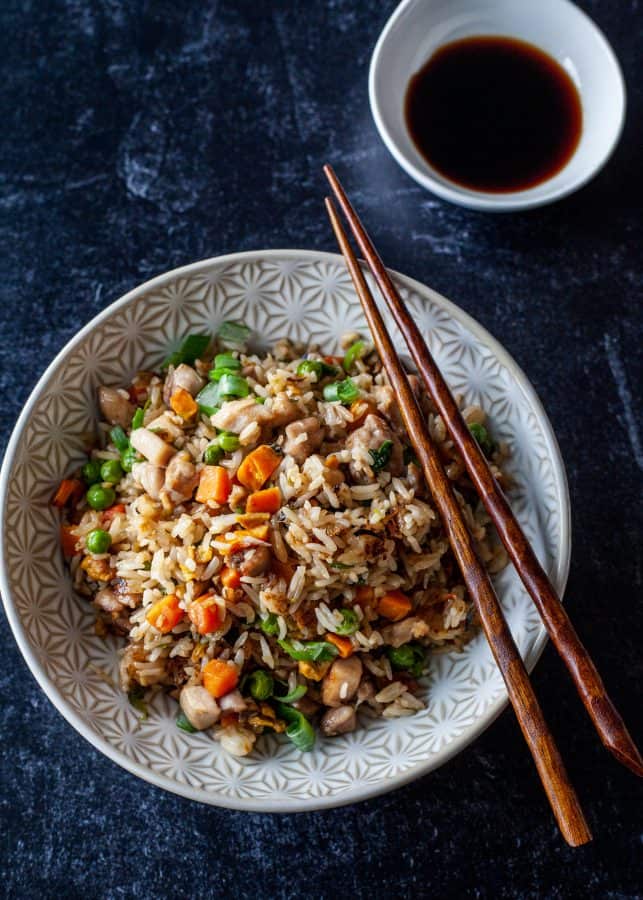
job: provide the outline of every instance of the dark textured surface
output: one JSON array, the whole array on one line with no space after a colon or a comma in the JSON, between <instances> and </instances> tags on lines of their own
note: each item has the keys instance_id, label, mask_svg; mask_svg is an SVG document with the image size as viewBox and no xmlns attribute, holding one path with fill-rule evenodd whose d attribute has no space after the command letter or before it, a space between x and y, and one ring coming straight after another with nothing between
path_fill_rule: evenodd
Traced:
<instances>
[{"instance_id":1,"label":"dark textured surface","mask_svg":"<svg viewBox=\"0 0 643 900\"><path fill-rule=\"evenodd\" d=\"M643 96L636 64L642 35L638 0L595 0L582 4L605 30L622 62L629 90L628 122L620 146L606 170L584 191L553 207L520 216L492 217L461 210L432 198L399 171L377 137L367 105L367 65L375 39L395 4L376 0L141 3L122 0L4 1L0 11L2 145L0 170L1 412L3 442L38 375L81 324L126 290L162 270L219 253L259 247L335 248L322 209L321 163L333 161L390 265L437 288L471 312L503 342L532 379L554 423L569 473L575 544L567 603L638 742L642 742L641 491L643 479L640 281L641 277L639 207ZM590 847L570 851L559 836L511 713L506 711L482 738L443 769L391 795L343 810L284 817L241 814L198 805L159 791L121 770L89 746L55 711L33 681L2 618L2 837L0 894L9 897L257 897L352 896L635 897L643 893L643 794L640 784L601 749L554 651L546 649L533 679L597 837Z\"/></svg>"}]
</instances>

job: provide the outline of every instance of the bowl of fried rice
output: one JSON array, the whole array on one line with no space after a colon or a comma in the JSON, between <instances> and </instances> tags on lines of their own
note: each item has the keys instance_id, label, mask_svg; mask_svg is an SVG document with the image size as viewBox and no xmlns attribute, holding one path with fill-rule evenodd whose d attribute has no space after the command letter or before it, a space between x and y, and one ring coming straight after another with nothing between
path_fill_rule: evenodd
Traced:
<instances>
[{"instance_id":1,"label":"bowl of fried rice","mask_svg":"<svg viewBox=\"0 0 643 900\"><path fill-rule=\"evenodd\" d=\"M2 469L2 593L8 617L24 657L45 693L73 726L112 760L156 785L202 802L248 810L296 812L353 802L390 790L441 765L487 727L506 703L506 694L426 485L341 257L293 250L248 252L199 262L157 277L119 299L79 332L45 372L18 421ZM570 562L569 503L563 464L550 424L530 383L505 350L464 311L417 282L392 274L459 401L465 418L556 588L562 594ZM491 574L520 651L531 668L544 646L544 631L480 503L445 428L415 374L409 369L414 388L482 560ZM400 334L388 323L401 352Z\"/></svg>"}]
</instances>

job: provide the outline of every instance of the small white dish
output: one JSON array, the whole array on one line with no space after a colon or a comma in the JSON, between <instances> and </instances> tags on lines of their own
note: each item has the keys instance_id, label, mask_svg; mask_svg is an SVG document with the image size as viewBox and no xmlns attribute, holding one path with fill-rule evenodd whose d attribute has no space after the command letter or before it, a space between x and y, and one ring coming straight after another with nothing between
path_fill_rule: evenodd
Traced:
<instances>
[{"instance_id":1,"label":"small white dish","mask_svg":"<svg viewBox=\"0 0 643 900\"><path fill-rule=\"evenodd\" d=\"M342 256L303 250L270 250L239 253L183 266L135 288L84 326L49 366L26 403L8 447L0 475L0 587L8 619L27 664L47 696L74 728L110 759L148 782L194 800L237 809L270 812L309 811L362 800L394 789L434 769L463 749L493 721L508 702L504 684L482 633L458 652L431 655L430 675L422 684L428 708L410 718L363 720L358 731L335 738L319 738L314 751L302 754L282 736L264 734L254 753L244 758L231 757L206 733L188 735L176 728L176 702L158 694L144 722L117 686L120 639L97 637L90 605L75 594L59 548L59 516L49 503L60 478L86 460L87 435L94 432L96 385L126 383L138 369L156 366L186 333L215 332L224 318L242 318L265 345L284 337L315 342L335 354L343 331L369 331ZM559 594L564 591L570 560L570 507L564 468L552 428L531 384L505 349L466 313L427 287L404 276L391 273L449 383L471 403L481 404L488 411L494 435L509 445L512 508ZM541 620L512 566L493 579L509 625L530 671L547 640ZM387 313L386 320L399 350L404 346Z\"/></svg>"},{"instance_id":2,"label":"small white dish","mask_svg":"<svg viewBox=\"0 0 643 900\"><path fill-rule=\"evenodd\" d=\"M386 146L405 171L421 185L447 201L473 209L502 212L532 208L553 202L580 188L596 174L608 159L620 137L625 115L625 88L620 66L604 35L585 13L568 0L446 0L404 0L389 19L376 45L371 62L369 80L370 104L377 128ZM407 129L404 114L404 100L409 80L439 47L460 39L482 35L513 37L535 45L556 60L570 76L579 92L583 114L582 134L578 146L568 163L555 175L535 187L509 193L487 193L470 189L453 182L432 168L417 149Z\"/></svg>"}]
</instances>

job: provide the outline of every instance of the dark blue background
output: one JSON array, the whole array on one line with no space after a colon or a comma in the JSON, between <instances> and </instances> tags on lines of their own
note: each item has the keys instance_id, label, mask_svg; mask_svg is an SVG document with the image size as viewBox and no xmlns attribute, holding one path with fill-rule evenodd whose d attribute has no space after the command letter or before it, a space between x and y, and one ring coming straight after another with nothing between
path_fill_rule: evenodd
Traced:
<instances>
[{"instance_id":1,"label":"dark blue background","mask_svg":"<svg viewBox=\"0 0 643 900\"><path fill-rule=\"evenodd\" d=\"M636 0L594 0L582 4L606 32L623 64L629 92L628 120L621 144L605 171L579 195L531 214L496 217L461 210L432 198L398 169L375 133L367 102L367 66L374 42L395 4L381 0L128 2L124 0L3 0L0 14L1 118L0 231L1 414L3 440L43 368L82 324L129 288L157 273L203 257L262 246L336 250L323 210L322 162L334 162L389 265L434 286L471 312L502 341L532 379L553 421L568 469L573 506L574 556L566 603L633 732L643 742L641 576L642 401L640 288L642 231L639 218L643 101L637 57L643 35ZM554 651L546 649L533 679L595 833L593 845L572 851L560 839L512 714L507 711L473 746L433 775L386 797L342 810L282 817L236 813L190 803L138 781L95 751L63 721L33 681L2 618L2 866L0 891L8 897L318 897L347 896L634 897L641 892L643 844L640 783L601 749Z\"/></svg>"}]
</instances>

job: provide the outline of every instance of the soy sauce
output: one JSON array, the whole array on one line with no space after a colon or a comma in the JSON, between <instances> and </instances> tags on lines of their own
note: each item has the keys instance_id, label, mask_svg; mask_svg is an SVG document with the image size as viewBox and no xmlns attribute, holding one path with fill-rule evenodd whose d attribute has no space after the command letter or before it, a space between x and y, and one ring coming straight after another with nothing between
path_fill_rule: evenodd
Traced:
<instances>
[{"instance_id":1,"label":"soy sauce","mask_svg":"<svg viewBox=\"0 0 643 900\"><path fill-rule=\"evenodd\" d=\"M498 193L523 190L541 183L560 171L574 153L582 131L582 110L578 92L570 77L556 61L535 46L519 40L485 35L461 40L442 46L410 80L405 99L405 117L408 130L420 154L443 176L463 186L481 191Z\"/></svg>"}]
</instances>

